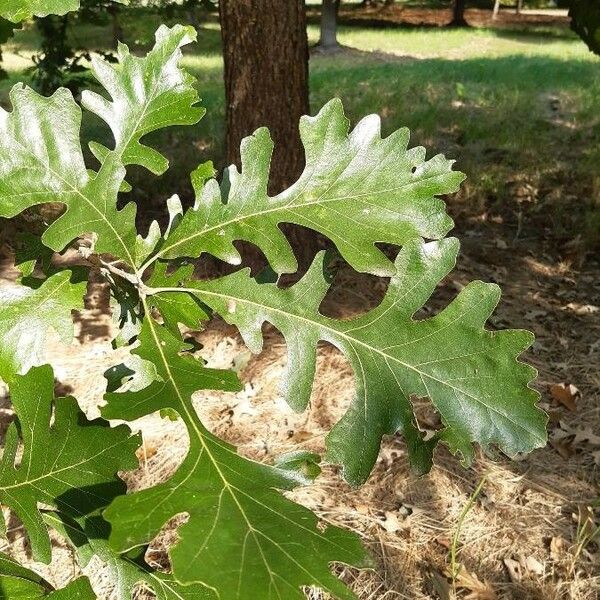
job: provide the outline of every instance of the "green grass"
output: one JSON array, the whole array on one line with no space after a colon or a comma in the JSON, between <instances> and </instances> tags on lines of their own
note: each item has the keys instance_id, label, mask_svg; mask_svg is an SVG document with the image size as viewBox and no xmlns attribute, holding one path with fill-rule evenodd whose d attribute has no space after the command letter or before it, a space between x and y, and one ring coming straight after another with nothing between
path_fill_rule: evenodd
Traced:
<instances>
[{"instance_id":1,"label":"green grass","mask_svg":"<svg viewBox=\"0 0 600 600\"><path fill-rule=\"evenodd\" d=\"M582 231L591 244L600 240L600 173L597 168L600 157L600 60L588 52L583 43L564 29L540 31L519 31L480 29L370 29L362 27L343 27L340 31L340 43L357 50L327 56L315 55L311 60L311 108L314 113L332 96L341 97L352 122L373 111L381 114L384 135L401 126L410 127L414 144L425 144L431 152L443 152L456 159L469 178L461 194L454 200L453 211L501 213L516 228L516 214L524 210L534 224L546 221L553 234L567 240ZM136 199L156 202L176 191L189 197L187 174L200 162L210 158L222 167L224 100L218 24L209 21L199 33L199 45L185 56L185 64L197 77L208 114L198 127L170 131L159 136L172 162L172 171L148 185L147 175L140 176ZM6 54L11 80L0 85L0 98L5 103L9 86L23 76L24 58L38 46L34 30L28 29L18 34ZM157 16L137 16L124 19L125 36L133 47L148 47L159 21ZM74 38L91 40L99 47L107 48L108 29L80 24ZM86 135L104 135L101 123L86 119ZM316 42L318 30L310 25L309 39ZM528 190L524 202L522 189Z\"/></svg>"}]
</instances>

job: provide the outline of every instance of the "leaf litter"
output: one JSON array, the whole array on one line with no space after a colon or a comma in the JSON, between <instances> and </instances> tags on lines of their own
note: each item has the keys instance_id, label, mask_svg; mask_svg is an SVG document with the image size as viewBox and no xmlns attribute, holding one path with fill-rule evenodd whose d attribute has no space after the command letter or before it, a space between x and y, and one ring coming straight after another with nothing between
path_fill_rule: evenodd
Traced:
<instances>
[{"instance_id":1,"label":"leaf litter","mask_svg":"<svg viewBox=\"0 0 600 600\"><path fill-rule=\"evenodd\" d=\"M483 600L567 598L590 600L600 594L599 551L593 539L575 558L582 519L570 516L590 513L598 521L594 500L600 495L596 471L600 446L594 425L600 417L596 356L600 325L593 311L564 310L569 303L596 306L600 292L597 286L581 285L599 265L591 264L585 273L568 273L548 266L545 275L529 270L527 258L503 254L504 264L494 265L481 239L467 243L453 280L440 285L431 305L438 311L452 298L459 283L475 276L484 278L495 267L509 270L503 293L506 300L496 317L535 330L540 344L528 356L540 371L540 386L544 401L559 413L550 423L551 440L569 445L569 456L556 454L556 447L541 450L519 462L479 454L473 467L465 473L445 450L438 451L433 472L420 479L409 473L405 444L393 436L386 439L374 473L363 488L355 491L343 483L336 468L328 466L314 485L289 494L323 518L360 533L378 561L375 571L361 571L339 566L338 571L362 600L425 599L442 598L448 581L447 546L461 512L484 472L488 478L485 493L463 524L457 597ZM242 455L269 462L282 453L298 449L322 452L326 433L352 400L353 375L345 359L329 345L319 347L318 374L309 412L299 415L290 410L280 397L279 382L285 368L285 346L279 333L267 325L265 351L258 357L249 357L234 328L216 320L203 332L195 335L203 344L202 354L211 358L211 367L237 367L246 386L239 394L201 392L194 397L198 411L214 432L239 446ZM92 285L94 302L78 316L78 340L70 347L54 339L51 350L52 362L61 379L92 417L97 414L97 403L105 383L101 373L116 359L106 337L94 335L111 324L101 305L102 285ZM131 489L142 489L169 478L187 453L187 433L179 423L150 416L136 422L143 434L140 468L127 479ZM337 289L326 301L329 311L346 317L377 303L383 290L374 288L366 298L363 280L345 271L338 273ZM59 586L78 573L73 557L56 534L53 538L55 557L51 566L37 570ZM176 523L167 528L151 548L153 562L168 568L164 550L177 537ZM99 565L93 562L89 574L102 591L101 600L110 598L111 583ZM18 522L10 534L10 552L23 558L27 551ZM413 398L418 419L435 429L425 402ZM9 258L3 262L2 276L11 279ZM327 600L320 592L308 590L309 600Z\"/></svg>"}]
</instances>

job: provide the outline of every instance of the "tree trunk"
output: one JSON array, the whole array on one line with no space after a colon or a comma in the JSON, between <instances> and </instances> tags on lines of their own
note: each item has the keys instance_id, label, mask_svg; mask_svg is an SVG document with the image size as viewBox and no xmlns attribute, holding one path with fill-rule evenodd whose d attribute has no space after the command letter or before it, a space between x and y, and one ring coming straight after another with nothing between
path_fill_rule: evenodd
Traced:
<instances>
[{"instance_id":1,"label":"tree trunk","mask_svg":"<svg viewBox=\"0 0 600 600\"><path fill-rule=\"evenodd\" d=\"M2 52L0 47L0 81L8 78L8 73L4 70L2 66L2 62L3 58L2 57Z\"/></svg>"},{"instance_id":2,"label":"tree trunk","mask_svg":"<svg viewBox=\"0 0 600 600\"><path fill-rule=\"evenodd\" d=\"M517 0L516 13L518 15L520 15L522 11L523 7L523 0Z\"/></svg>"},{"instance_id":3,"label":"tree trunk","mask_svg":"<svg viewBox=\"0 0 600 600\"><path fill-rule=\"evenodd\" d=\"M198 0L185 0L183 5L185 10L186 19L188 24L194 27L194 29L199 30L200 25L197 12L198 6Z\"/></svg>"},{"instance_id":4,"label":"tree trunk","mask_svg":"<svg viewBox=\"0 0 600 600\"><path fill-rule=\"evenodd\" d=\"M226 141L228 162L239 164L239 147L241 139L263 125L268 127L275 142L272 179L273 189L280 190L294 180L302 171L304 159L298 128L299 118L309 111L308 88L308 42L306 32L306 18L303 0L220 0L219 7L224 48L226 107Z\"/></svg>"},{"instance_id":5,"label":"tree trunk","mask_svg":"<svg viewBox=\"0 0 600 600\"><path fill-rule=\"evenodd\" d=\"M465 19L464 14L465 10L466 0L454 0L453 11L453 18L450 24L452 26L460 27L464 27L468 25Z\"/></svg>"},{"instance_id":6,"label":"tree trunk","mask_svg":"<svg viewBox=\"0 0 600 600\"><path fill-rule=\"evenodd\" d=\"M253 133L258 127L267 126L275 143L269 190L271 194L280 192L298 178L304 167L305 159L298 128L300 116L309 113L308 78L308 45L304 0L220 0L219 7L223 43L226 102L226 156L228 163L240 164L240 143L243 138ZM311 259L316 247L316 236L298 228L285 227L303 269ZM252 257L250 263L256 264Z\"/></svg>"},{"instance_id":7,"label":"tree trunk","mask_svg":"<svg viewBox=\"0 0 600 600\"><path fill-rule=\"evenodd\" d=\"M492 17L494 19L496 19L498 15L500 7L500 0L495 0Z\"/></svg>"},{"instance_id":8,"label":"tree trunk","mask_svg":"<svg viewBox=\"0 0 600 600\"><path fill-rule=\"evenodd\" d=\"M125 43L123 31L120 21L119 16L119 9L117 6L111 5L107 10L110 16L111 20L112 27L113 47L116 48L119 42Z\"/></svg>"},{"instance_id":9,"label":"tree trunk","mask_svg":"<svg viewBox=\"0 0 600 600\"><path fill-rule=\"evenodd\" d=\"M338 0L322 0L322 2L320 36L318 47L326 51L334 50L340 48L337 39L337 19L340 1Z\"/></svg>"}]
</instances>

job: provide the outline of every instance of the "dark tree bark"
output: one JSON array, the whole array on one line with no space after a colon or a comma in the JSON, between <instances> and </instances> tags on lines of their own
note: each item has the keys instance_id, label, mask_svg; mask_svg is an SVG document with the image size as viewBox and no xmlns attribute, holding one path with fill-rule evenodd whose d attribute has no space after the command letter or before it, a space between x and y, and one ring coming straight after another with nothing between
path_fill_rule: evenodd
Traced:
<instances>
[{"instance_id":1,"label":"dark tree bark","mask_svg":"<svg viewBox=\"0 0 600 600\"><path fill-rule=\"evenodd\" d=\"M268 126L275 143L271 184L274 191L280 191L300 174L304 165L304 154L298 131L299 118L309 112L308 83L308 46L304 0L220 0L219 5L224 50L226 105L226 151L228 163L239 164L239 141L259 127Z\"/></svg>"},{"instance_id":2,"label":"dark tree bark","mask_svg":"<svg viewBox=\"0 0 600 600\"><path fill-rule=\"evenodd\" d=\"M116 48L119 42L125 43L124 35L119 16L119 9L117 5L110 5L107 9L111 19L112 30L113 44L113 48Z\"/></svg>"},{"instance_id":3,"label":"dark tree bark","mask_svg":"<svg viewBox=\"0 0 600 600\"><path fill-rule=\"evenodd\" d=\"M464 27L468 25L465 19L464 15L466 3L466 0L454 0L453 9L453 18L450 24L451 26L460 27Z\"/></svg>"},{"instance_id":4,"label":"dark tree bark","mask_svg":"<svg viewBox=\"0 0 600 600\"><path fill-rule=\"evenodd\" d=\"M308 45L304 0L220 0L219 7L223 43L226 102L226 156L228 163L240 164L240 142L244 137L253 133L258 127L267 126L275 143L269 193L278 193L297 179L304 167L305 159L298 128L300 117L309 113L308 76ZM287 225L284 229L295 249L301 269L305 269L316 249L316 236L305 230ZM248 262L254 267L258 263L251 255Z\"/></svg>"},{"instance_id":5,"label":"dark tree bark","mask_svg":"<svg viewBox=\"0 0 600 600\"><path fill-rule=\"evenodd\" d=\"M335 50L339 48L339 44L337 40L337 22L340 0L322 0L320 35L318 47L325 51Z\"/></svg>"}]
</instances>

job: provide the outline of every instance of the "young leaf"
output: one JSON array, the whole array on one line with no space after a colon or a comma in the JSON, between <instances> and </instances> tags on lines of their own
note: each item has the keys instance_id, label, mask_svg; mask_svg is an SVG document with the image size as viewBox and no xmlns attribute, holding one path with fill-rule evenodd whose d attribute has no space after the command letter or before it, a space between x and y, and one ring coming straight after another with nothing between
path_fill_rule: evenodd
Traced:
<instances>
[{"instance_id":1,"label":"young leaf","mask_svg":"<svg viewBox=\"0 0 600 600\"><path fill-rule=\"evenodd\" d=\"M156 31L156 45L144 58L132 56L126 45L120 44L117 53L118 65L113 65L98 57L92 58L92 73L112 98L111 102L96 92L84 91L82 95L82 105L105 121L111 128L115 141L115 152L124 166L132 164L142 165L157 175L162 174L168 167L168 161L157 151L140 143L141 138L151 132L173 125L192 125L198 122L205 113L205 109L194 106L201 100L194 86L196 80L190 74L180 69L181 47L196 40L197 33L193 27L177 25L171 29L163 25ZM93 143L89 146L98 160L102 163L111 151L97 143Z\"/></svg>"},{"instance_id":2,"label":"young leaf","mask_svg":"<svg viewBox=\"0 0 600 600\"><path fill-rule=\"evenodd\" d=\"M535 376L535 369L515 359L534 341L531 333L522 330L486 331L483 326L499 301L499 290L496 285L477 282L470 283L447 308L432 318L416 320L412 317L425 303L439 282L454 267L459 241L451 238L437 242L426 243L415 241L405 244L396 261L396 274L391 280L387 294L380 306L360 317L341 321L323 316L318 310L329 285L323 274L323 254L318 258L304 278L289 289L278 288L276 284L259 284L243 270L214 281L194 281L180 286L180 273L165 278L160 272L148 282L159 293L189 291L231 323L237 325L249 348L256 353L262 349L262 324L267 320L280 330L288 343L288 368L284 387L289 403L297 410L303 410L308 403L315 372L316 344L322 339L339 348L350 361L356 376L356 398L348 411L327 437L328 458L343 465L345 479L357 486L367 478L377 457L382 435L401 431L406 438L414 467L421 473L430 469L432 451L437 439L424 443L412 410L411 396L427 396L439 412L445 427L439 434L453 452L460 452L467 463L473 458L472 441L486 448L494 443L510 456L545 445L545 415L535 405L539 394L527 386Z\"/></svg>"},{"instance_id":3,"label":"young leaf","mask_svg":"<svg viewBox=\"0 0 600 600\"><path fill-rule=\"evenodd\" d=\"M175 335L179 335L178 323L180 323L191 328L198 328L200 322L209 319L209 314L196 298L186 292L174 293L169 292L164 294L159 293L152 296L149 301L153 307L159 310L165 326ZM194 269L193 264L180 268L180 273L186 273L185 278L191 277ZM158 263L155 268L156 275L160 274L165 275L167 265L164 263Z\"/></svg>"},{"instance_id":4,"label":"young leaf","mask_svg":"<svg viewBox=\"0 0 600 600\"><path fill-rule=\"evenodd\" d=\"M97 94L87 92L83 99L85 106L107 121L115 137L115 147L111 151L99 144L92 144L92 149L102 164L97 174L86 169L80 142L81 111L68 90L60 89L49 99L20 84L11 89L10 97L13 109L10 113L0 108L0 216L13 217L29 207L48 202L62 202L68 210L46 229L42 238L45 244L56 251L60 251L76 237L86 233L94 233L97 239L94 249L98 254L108 253L135 266L136 233L134 204L130 203L121 210L117 210L117 197L124 180L126 166L130 164L142 165L157 173L163 172L168 163L157 151L140 143L140 139L148 133L172 125L197 123L204 111L193 106L199 99L193 87L194 78L179 69L181 47L196 38L192 28L176 26L171 29L160 27L154 49L144 58L133 57L124 45L119 48L119 63L116 67L97 57L93 62L93 72L112 97L112 102Z\"/></svg>"},{"instance_id":5,"label":"young leaf","mask_svg":"<svg viewBox=\"0 0 600 600\"><path fill-rule=\"evenodd\" d=\"M186 212L181 221L159 245L152 261L158 258L197 257L206 252L233 264L239 264L241 258L232 243L237 240L251 241L260 247L277 273L293 272L297 269L295 256L278 225L283 222L298 224L317 230L333 241L345 259L357 270L382 275L393 275L393 265L376 246L376 242L402 244L416 237L439 239L453 226L442 201L435 196L455 192L465 175L452 170L452 162L439 155L425 161L425 148L408 149L409 131L402 129L381 140L379 119L375 114L365 118L348 134L349 124L339 100L332 100L314 117L303 117L300 124L301 137L306 151L306 167L298 182L274 198L267 195L269 168L273 146L268 130L261 128L242 142L241 152L242 170L240 174L234 166L228 170L222 190L214 179L199 187L195 206Z\"/></svg>"},{"instance_id":6,"label":"young leaf","mask_svg":"<svg viewBox=\"0 0 600 600\"><path fill-rule=\"evenodd\" d=\"M158 600L218 600L215 592L200 584L182 585L176 582L172 575L153 571L144 561L145 548L130 554L118 554L109 545L108 540L110 525L97 514L77 521L59 513L45 513L44 518L46 523L70 541L76 550L79 565L84 568L88 565L93 556L97 556L106 565L111 579L115 584L114 594L118 600L131 600L137 586L142 584L151 589Z\"/></svg>"},{"instance_id":7,"label":"young leaf","mask_svg":"<svg viewBox=\"0 0 600 600\"><path fill-rule=\"evenodd\" d=\"M51 367L47 365L31 369L25 376L14 376L10 383L11 400L19 422L10 425L6 435L4 452L0 464L0 502L13 510L23 522L31 543L32 553L36 560L49 562L51 557L50 540L38 507L40 503L56 507L74 517L85 515L107 505L113 497L125 491L124 483L117 476L117 471L135 468L138 463L134 452L140 444L139 436L133 436L126 426L111 428L103 420L87 421L73 398L53 399L54 378ZM22 458L16 461L20 433L23 446Z\"/></svg>"},{"instance_id":8,"label":"young leaf","mask_svg":"<svg viewBox=\"0 0 600 600\"><path fill-rule=\"evenodd\" d=\"M0 308L2 315L0 322L0 378L9 381L14 374L23 374L33 367L45 363L45 349L50 330L55 330L61 337L65 343L71 343L73 336L73 325L71 311L83 307L83 298L86 288L86 283L74 283L70 271L64 271L51 276L37 289L21 286L0 286Z\"/></svg>"},{"instance_id":9,"label":"young leaf","mask_svg":"<svg viewBox=\"0 0 600 600\"><path fill-rule=\"evenodd\" d=\"M170 553L174 577L181 583L201 582L216 591L220 598L243 600L286 598L290 600L303 598L302 586L317 586L343 600L356 598L329 570L329 564L334 561L360 565L366 562L365 553L355 535L330 525L324 531L318 527L316 515L287 499L276 490L289 490L304 482L307 476L292 470L274 468L239 457L234 448L215 437L200 422L191 400L192 393L199 388L222 389L240 389L233 373L205 369L190 356L180 356L181 342L166 329L147 316L140 337L140 346L134 352L144 359L153 362L161 379L140 392L107 394L104 417L131 420L159 410L175 410L185 421L190 437L190 450L180 468L168 481L148 489L117 498L103 514L112 526L111 543L119 552L147 544L170 518L184 512L190 517L179 529L179 540Z\"/></svg>"}]
</instances>

